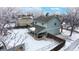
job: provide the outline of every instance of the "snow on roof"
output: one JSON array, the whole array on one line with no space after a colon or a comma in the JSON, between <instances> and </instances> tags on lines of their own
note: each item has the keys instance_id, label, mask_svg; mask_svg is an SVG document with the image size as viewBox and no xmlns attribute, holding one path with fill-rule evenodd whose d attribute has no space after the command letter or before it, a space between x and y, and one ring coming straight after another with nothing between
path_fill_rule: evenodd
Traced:
<instances>
[{"instance_id":1,"label":"snow on roof","mask_svg":"<svg viewBox=\"0 0 79 59\"><path fill-rule=\"evenodd\" d=\"M18 45L25 43L25 50L28 51L34 51L39 50L37 51L41 50L45 50L44 51L49 49L50 48L56 47L56 46L60 43L54 40L53 41L47 40L43 40L45 39L38 41L40 40L35 40L32 36L28 34L28 30L26 29L14 29L10 32L13 33L4 38L6 39L5 44L6 44L8 49L9 49Z\"/></svg>"}]
</instances>

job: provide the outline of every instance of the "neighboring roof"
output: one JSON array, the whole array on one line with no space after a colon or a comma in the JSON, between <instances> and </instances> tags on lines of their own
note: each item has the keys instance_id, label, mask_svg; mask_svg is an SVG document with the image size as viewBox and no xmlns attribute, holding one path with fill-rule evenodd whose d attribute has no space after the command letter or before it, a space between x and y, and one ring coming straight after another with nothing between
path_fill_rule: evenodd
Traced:
<instances>
[{"instance_id":1,"label":"neighboring roof","mask_svg":"<svg viewBox=\"0 0 79 59\"><path fill-rule=\"evenodd\" d=\"M24 18L22 19L33 19L33 16L31 15L18 15L18 18L20 19Z\"/></svg>"},{"instance_id":2,"label":"neighboring roof","mask_svg":"<svg viewBox=\"0 0 79 59\"><path fill-rule=\"evenodd\" d=\"M53 15L49 16L41 16L37 18L34 19L34 21L44 23L46 23L53 18L57 18L57 16Z\"/></svg>"},{"instance_id":3,"label":"neighboring roof","mask_svg":"<svg viewBox=\"0 0 79 59\"><path fill-rule=\"evenodd\" d=\"M37 29L35 29L35 33L37 33L37 34L44 29L46 28L36 25L33 26Z\"/></svg>"}]
</instances>

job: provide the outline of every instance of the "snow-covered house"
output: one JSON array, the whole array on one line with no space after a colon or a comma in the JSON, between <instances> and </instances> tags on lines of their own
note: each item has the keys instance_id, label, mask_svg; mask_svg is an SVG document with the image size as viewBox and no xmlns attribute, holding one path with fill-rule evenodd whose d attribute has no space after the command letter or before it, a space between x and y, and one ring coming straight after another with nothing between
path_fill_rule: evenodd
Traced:
<instances>
[{"instance_id":1,"label":"snow-covered house","mask_svg":"<svg viewBox=\"0 0 79 59\"><path fill-rule=\"evenodd\" d=\"M46 32L54 35L61 33L60 32L61 23L59 19L56 15L53 15L49 16L41 16L39 17L34 19L34 23L33 23L35 28L36 28L34 33L36 33L37 34Z\"/></svg>"}]
</instances>

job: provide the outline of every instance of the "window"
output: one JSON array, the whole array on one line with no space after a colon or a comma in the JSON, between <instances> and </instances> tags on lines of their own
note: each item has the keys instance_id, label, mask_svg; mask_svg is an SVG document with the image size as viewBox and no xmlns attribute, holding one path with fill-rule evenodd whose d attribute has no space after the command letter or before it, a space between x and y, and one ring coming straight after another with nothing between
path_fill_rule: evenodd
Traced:
<instances>
[{"instance_id":1,"label":"window","mask_svg":"<svg viewBox=\"0 0 79 59\"><path fill-rule=\"evenodd\" d=\"M56 23L53 24L56 25Z\"/></svg>"},{"instance_id":2,"label":"window","mask_svg":"<svg viewBox=\"0 0 79 59\"><path fill-rule=\"evenodd\" d=\"M37 24L37 22L34 23Z\"/></svg>"},{"instance_id":3,"label":"window","mask_svg":"<svg viewBox=\"0 0 79 59\"><path fill-rule=\"evenodd\" d=\"M44 23L41 24L44 25Z\"/></svg>"}]
</instances>

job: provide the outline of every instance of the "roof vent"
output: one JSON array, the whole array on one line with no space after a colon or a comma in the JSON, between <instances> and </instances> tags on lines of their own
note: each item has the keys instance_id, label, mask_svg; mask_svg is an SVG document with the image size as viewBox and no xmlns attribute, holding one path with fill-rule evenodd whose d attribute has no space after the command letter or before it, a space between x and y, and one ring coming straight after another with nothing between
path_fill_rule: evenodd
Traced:
<instances>
[{"instance_id":1,"label":"roof vent","mask_svg":"<svg viewBox=\"0 0 79 59\"><path fill-rule=\"evenodd\" d=\"M47 12L46 15L47 16L50 14Z\"/></svg>"}]
</instances>

